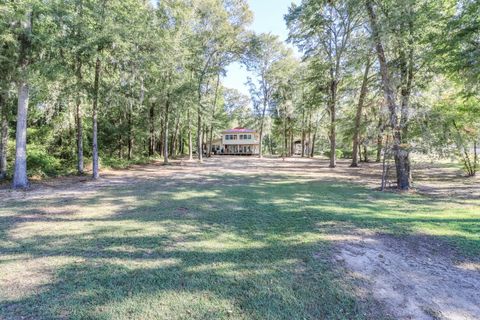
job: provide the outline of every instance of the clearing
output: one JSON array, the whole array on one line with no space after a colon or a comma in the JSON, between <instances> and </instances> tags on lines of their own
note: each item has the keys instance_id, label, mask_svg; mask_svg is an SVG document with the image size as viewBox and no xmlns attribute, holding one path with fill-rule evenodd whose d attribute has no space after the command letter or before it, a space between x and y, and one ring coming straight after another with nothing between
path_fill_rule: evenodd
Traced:
<instances>
[{"instance_id":1,"label":"clearing","mask_svg":"<svg viewBox=\"0 0 480 320\"><path fill-rule=\"evenodd\" d=\"M457 169L447 166L416 165L417 193L401 194L377 192L381 167L376 164L364 164L358 169L348 168L348 162L340 162L338 168L329 170L327 160L232 158L209 158L202 166L194 162L176 161L170 166L155 164L105 172L99 181L94 182L84 177L68 177L36 183L29 192L12 191L0 186L0 319L347 319L384 318L407 319L479 319L480 313L480 180L461 178Z\"/></svg>"}]
</instances>

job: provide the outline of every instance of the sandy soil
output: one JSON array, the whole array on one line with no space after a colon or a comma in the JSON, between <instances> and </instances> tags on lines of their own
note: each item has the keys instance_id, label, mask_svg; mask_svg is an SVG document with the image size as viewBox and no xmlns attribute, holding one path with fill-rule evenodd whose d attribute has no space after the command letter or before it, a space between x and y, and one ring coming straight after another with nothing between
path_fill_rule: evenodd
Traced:
<instances>
[{"instance_id":1,"label":"sandy soil","mask_svg":"<svg viewBox=\"0 0 480 320\"><path fill-rule=\"evenodd\" d=\"M215 175L228 174L257 174L267 178L277 175L293 175L298 178L304 178L309 180L338 181L355 183L375 189L379 189L381 176L381 164L375 163L364 163L358 168L349 168L349 160L339 160L336 168L329 168L327 159L288 158L284 160L276 158L263 158L213 157L200 164L195 161L177 160L172 161L170 166L162 166L160 162L139 166L133 166L125 170L103 170L99 181L92 181L88 176L82 177L72 176L33 182L29 191L12 191L8 183L0 184L0 199L15 198L30 198L53 193L67 193L71 195L87 192L94 192L100 187L137 183L152 179L164 179L171 183L177 182L188 179L193 180L215 180ZM480 199L480 177L466 178L459 169L415 163L413 175L415 182L415 192L423 194L431 197L465 199Z\"/></svg>"},{"instance_id":2,"label":"sandy soil","mask_svg":"<svg viewBox=\"0 0 480 320\"><path fill-rule=\"evenodd\" d=\"M358 281L360 287L383 305L387 313L395 319L480 319L480 264L471 263L465 264L457 262L451 253L445 254L445 250L440 243L430 243L423 237L397 239L387 236L360 234L356 236L344 236L342 241L338 241L336 261L347 269L353 279ZM337 240L342 237L336 234Z\"/></svg>"},{"instance_id":3,"label":"sandy soil","mask_svg":"<svg viewBox=\"0 0 480 320\"><path fill-rule=\"evenodd\" d=\"M461 264L454 258L456 254L444 248L439 250L440 243L431 243L420 237L404 237L400 239L389 236L372 234L364 231L359 231L349 235L331 234L332 239L337 245L336 263L352 276L361 289L385 306L385 310L395 319L480 319L480 263ZM132 185L154 179L162 179L166 185L181 183L215 183L224 174L257 174L269 180L281 175L294 175L297 179L350 182L377 189L380 182L381 166L374 163L364 164L359 168L348 168L348 161L340 161L338 167L334 169L328 168L328 161L312 159L270 159L218 157L205 160L204 164L181 160L175 161L169 166L162 166L158 163L142 166L134 166L127 170L117 170L103 171L101 180L93 181L86 177L67 177L42 181L33 183L29 191L11 191L7 185L0 186L0 200L13 199L29 199L55 197L80 197L96 192L99 188L126 185ZM480 198L480 180L476 178L465 178L459 170L446 167L436 167L426 164L416 164L414 173L416 192L435 197L463 201Z\"/></svg>"}]
</instances>

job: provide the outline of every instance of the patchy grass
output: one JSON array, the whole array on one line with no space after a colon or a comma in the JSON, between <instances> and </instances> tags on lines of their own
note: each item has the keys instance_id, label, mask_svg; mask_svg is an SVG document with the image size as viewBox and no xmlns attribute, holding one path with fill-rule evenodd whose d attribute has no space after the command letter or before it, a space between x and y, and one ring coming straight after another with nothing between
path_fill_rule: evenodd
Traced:
<instances>
[{"instance_id":1,"label":"patchy grass","mask_svg":"<svg viewBox=\"0 0 480 320\"><path fill-rule=\"evenodd\" d=\"M476 200L440 201L413 195L384 194L351 184L307 179L290 175L244 176L219 174L180 180L173 176L155 180L138 181L134 184L103 188L93 193L62 194L33 199L3 201L0 206L0 319L46 319L57 318L80 319L360 319L371 317L369 297L359 297L332 264L330 235L340 230L344 233L359 228L402 236L421 234L452 245L468 257L480 255L480 202Z\"/></svg>"}]
</instances>

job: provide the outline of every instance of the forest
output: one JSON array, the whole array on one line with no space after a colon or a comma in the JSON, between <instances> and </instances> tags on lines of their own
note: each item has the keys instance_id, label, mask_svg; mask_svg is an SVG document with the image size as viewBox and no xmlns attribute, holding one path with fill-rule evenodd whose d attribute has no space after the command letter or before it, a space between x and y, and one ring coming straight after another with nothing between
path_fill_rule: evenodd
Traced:
<instances>
[{"instance_id":1,"label":"forest","mask_svg":"<svg viewBox=\"0 0 480 320\"><path fill-rule=\"evenodd\" d=\"M165 160L186 155L202 161L215 134L231 125L249 126L261 131L262 154L292 156L294 139L302 139L302 157L328 156L331 167L336 167L336 158L352 158L352 168L361 162L394 160L393 176L399 189L409 189L414 178L411 173L411 154L424 155L430 159L455 158L470 177L477 172L480 117L479 79L480 75L479 2L470 0L334 1L307 0L292 5L284 17L289 29L289 42L298 48L299 55L273 34L255 34L248 29L253 16L245 0L112 1L76 0L54 1L3 1L0 8L1 63L0 96L1 119L0 178L13 180L13 188L26 188L30 176L41 177L90 172L98 179L100 166L120 167L158 157ZM240 61L253 75L248 81L250 97L222 84L227 65Z\"/></svg>"},{"instance_id":2,"label":"forest","mask_svg":"<svg viewBox=\"0 0 480 320\"><path fill-rule=\"evenodd\" d=\"M480 319L480 67L480 0L0 0L0 319L207 320L255 320ZM234 152L218 154L219 141L228 141Z\"/></svg>"}]
</instances>

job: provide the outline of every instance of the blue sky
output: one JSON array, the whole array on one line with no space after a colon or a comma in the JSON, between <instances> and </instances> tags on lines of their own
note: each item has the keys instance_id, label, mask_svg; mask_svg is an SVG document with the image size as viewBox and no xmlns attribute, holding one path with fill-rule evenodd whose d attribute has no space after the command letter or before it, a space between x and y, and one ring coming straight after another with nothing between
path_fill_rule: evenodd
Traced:
<instances>
[{"instance_id":1,"label":"blue sky","mask_svg":"<svg viewBox=\"0 0 480 320\"><path fill-rule=\"evenodd\" d=\"M279 36L282 40L286 40L288 36L288 32L284 20L284 16L288 11L289 6L292 2L299 3L299 0L248 0L250 7L254 14L254 21L251 27L251 29L257 33L271 33ZM247 80L248 73L239 63L234 63L227 68L227 76L225 77L223 82L226 87L234 88L245 94L249 95L248 88L244 85Z\"/></svg>"}]
</instances>

